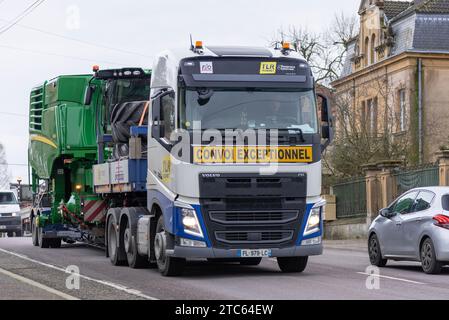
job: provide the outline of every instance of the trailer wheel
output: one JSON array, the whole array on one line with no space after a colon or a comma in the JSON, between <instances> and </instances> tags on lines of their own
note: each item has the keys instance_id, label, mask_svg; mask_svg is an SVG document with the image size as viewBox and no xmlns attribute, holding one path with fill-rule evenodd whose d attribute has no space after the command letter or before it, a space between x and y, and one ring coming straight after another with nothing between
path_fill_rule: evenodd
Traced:
<instances>
[{"instance_id":1,"label":"trailer wheel","mask_svg":"<svg viewBox=\"0 0 449 320\"><path fill-rule=\"evenodd\" d=\"M176 276L182 274L187 260L180 258L170 257L166 255L167 237L164 225L163 215L162 214L159 218L156 229L156 233L154 243L154 249L158 268L161 274L165 276Z\"/></svg>"},{"instance_id":2,"label":"trailer wheel","mask_svg":"<svg viewBox=\"0 0 449 320\"><path fill-rule=\"evenodd\" d=\"M124 261L120 259L119 249L120 250L124 250L119 247L119 241L112 218L108 220L108 243L108 248L109 256L110 260L113 265L118 266L124 265Z\"/></svg>"},{"instance_id":3,"label":"trailer wheel","mask_svg":"<svg viewBox=\"0 0 449 320\"><path fill-rule=\"evenodd\" d=\"M304 256L306 257L278 257L277 260L280 270L285 273L302 272L304 271L307 265L308 260L308 256Z\"/></svg>"},{"instance_id":4,"label":"trailer wheel","mask_svg":"<svg viewBox=\"0 0 449 320\"><path fill-rule=\"evenodd\" d=\"M40 227L38 229L38 243L40 248L49 248L50 246L51 239L45 238L43 236L43 229L44 228Z\"/></svg>"},{"instance_id":5,"label":"trailer wheel","mask_svg":"<svg viewBox=\"0 0 449 320\"><path fill-rule=\"evenodd\" d=\"M124 232L124 247L126 254L129 267L134 268L142 268L148 266L148 261L138 253L137 245L135 237L136 235L133 236L130 222L128 219L126 228Z\"/></svg>"},{"instance_id":6,"label":"trailer wheel","mask_svg":"<svg viewBox=\"0 0 449 320\"><path fill-rule=\"evenodd\" d=\"M38 246L39 245L38 240L38 228L36 224L36 217L33 217L32 220L31 224L32 228L32 243L34 246Z\"/></svg>"}]
</instances>

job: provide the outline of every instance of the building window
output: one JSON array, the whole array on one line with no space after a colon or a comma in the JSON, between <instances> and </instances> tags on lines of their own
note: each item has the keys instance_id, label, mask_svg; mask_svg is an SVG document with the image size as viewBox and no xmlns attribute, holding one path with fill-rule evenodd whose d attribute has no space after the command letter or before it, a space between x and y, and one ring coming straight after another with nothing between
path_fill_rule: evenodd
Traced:
<instances>
[{"instance_id":1,"label":"building window","mask_svg":"<svg viewBox=\"0 0 449 320\"><path fill-rule=\"evenodd\" d=\"M364 54L365 56L365 66L368 66L369 64L369 37L366 37L365 42Z\"/></svg>"},{"instance_id":2,"label":"building window","mask_svg":"<svg viewBox=\"0 0 449 320\"><path fill-rule=\"evenodd\" d=\"M373 34L371 39L370 54L370 63L372 64L376 63L375 48L375 44L376 38L375 34Z\"/></svg>"},{"instance_id":3,"label":"building window","mask_svg":"<svg viewBox=\"0 0 449 320\"><path fill-rule=\"evenodd\" d=\"M367 123L370 135L376 135L377 133L377 96L376 98L368 99L366 104L367 112L366 111L367 117Z\"/></svg>"},{"instance_id":4,"label":"building window","mask_svg":"<svg viewBox=\"0 0 449 320\"><path fill-rule=\"evenodd\" d=\"M400 89L398 93L399 99L399 108L398 112L399 122L399 128L401 132L406 130L406 90L404 89Z\"/></svg>"}]
</instances>

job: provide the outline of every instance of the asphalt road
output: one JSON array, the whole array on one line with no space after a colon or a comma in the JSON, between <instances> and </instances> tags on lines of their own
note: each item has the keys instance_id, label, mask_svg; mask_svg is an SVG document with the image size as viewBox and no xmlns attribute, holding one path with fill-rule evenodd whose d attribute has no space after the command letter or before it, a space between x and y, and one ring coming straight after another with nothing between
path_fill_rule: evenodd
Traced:
<instances>
[{"instance_id":1,"label":"asphalt road","mask_svg":"<svg viewBox=\"0 0 449 320\"><path fill-rule=\"evenodd\" d=\"M366 274L369 263L363 242L327 242L323 256L311 257L306 271L301 274L284 274L280 272L275 259L266 259L258 267L247 267L231 264L212 264L200 261L189 263L185 273L182 277L172 278L164 278L154 269L134 269L112 266L102 250L79 245L66 245L59 249L41 249L32 246L30 238L0 238L0 299L177 299L186 300L209 299L243 300L250 299L423 299L449 299L449 267L445 269L441 275L427 275L422 272L418 263L400 262L390 262L386 268L380 269L380 274L368 279ZM67 266L78 266L81 276L79 289L68 290L66 285L68 274L64 271Z\"/></svg>"}]
</instances>

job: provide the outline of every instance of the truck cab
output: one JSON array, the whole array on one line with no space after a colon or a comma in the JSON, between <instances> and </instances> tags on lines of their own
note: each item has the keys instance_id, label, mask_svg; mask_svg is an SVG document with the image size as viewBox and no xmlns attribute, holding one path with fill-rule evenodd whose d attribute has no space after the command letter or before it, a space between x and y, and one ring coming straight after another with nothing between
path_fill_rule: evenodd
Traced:
<instances>
[{"instance_id":1,"label":"truck cab","mask_svg":"<svg viewBox=\"0 0 449 320\"><path fill-rule=\"evenodd\" d=\"M22 236L22 223L20 211L21 210L16 195L13 191L9 190L0 190L0 233L7 233L8 237L12 237L15 233L15 236Z\"/></svg>"},{"instance_id":2,"label":"truck cab","mask_svg":"<svg viewBox=\"0 0 449 320\"><path fill-rule=\"evenodd\" d=\"M148 208L156 224L153 247L159 268L163 274L178 273L188 258L227 259L257 265L262 257L275 257L284 272L303 271L309 256L322 254L323 207L325 203L321 197L321 152L331 137L331 123L327 99L323 97L322 109L319 117L313 76L309 64L287 47L277 50L249 47L203 47L202 43L198 43L190 49L165 51L156 58L152 72L150 123L148 135Z\"/></svg>"}]
</instances>

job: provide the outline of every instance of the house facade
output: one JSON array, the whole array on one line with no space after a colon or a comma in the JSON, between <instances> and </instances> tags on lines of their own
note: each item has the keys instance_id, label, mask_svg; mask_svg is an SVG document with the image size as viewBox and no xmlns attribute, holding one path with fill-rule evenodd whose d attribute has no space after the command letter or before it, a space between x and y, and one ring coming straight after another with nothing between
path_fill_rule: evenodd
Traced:
<instances>
[{"instance_id":1,"label":"house facade","mask_svg":"<svg viewBox=\"0 0 449 320\"><path fill-rule=\"evenodd\" d=\"M449 0L384 1L380 0L362 0L359 8L360 24L359 35L347 42L347 57L341 77L332 83L337 101L337 109L346 108L346 112L339 113L336 120L337 136L347 129L349 122L356 121L355 127L368 133L371 137L387 136L408 144L408 152L404 156L409 164L417 164L430 163L436 161L436 154L441 147L449 142Z\"/></svg>"}]
</instances>

